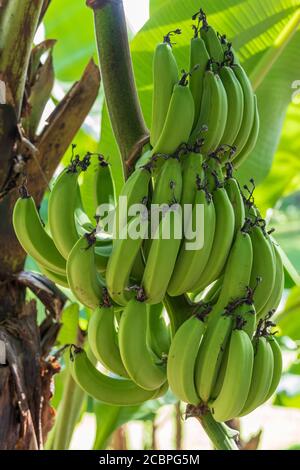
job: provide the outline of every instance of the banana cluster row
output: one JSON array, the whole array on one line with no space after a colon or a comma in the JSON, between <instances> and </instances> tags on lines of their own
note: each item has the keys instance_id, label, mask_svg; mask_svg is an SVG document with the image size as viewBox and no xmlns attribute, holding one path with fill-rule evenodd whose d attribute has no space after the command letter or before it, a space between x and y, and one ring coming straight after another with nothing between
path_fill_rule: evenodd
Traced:
<instances>
[{"instance_id":1,"label":"banana cluster row","mask_svg":"<svg viewBox=\"0 0 300 470\"><path fill-rule=\"evenodd\" d=\"M234 153L233 159L237 168L242 164L254 148L258 137L259 127L259 117L256 97L253 93L250 81L244 69L239 62L232 48L232 44L227 42L225 36L220 36L207 22L204 12L202 10L192 18L198 20L198 24L194 28L194 35L190 47L190 71L183 74L180 80L178 68L172 48L171 37L175 34L179 34L180 30L172 31L164 38L164 42L158 45L155 51L153 66L153 85L154 83L152 114L152 122L150 140L154 153L172 154L184 141L193 144L198 141L202 141L202 153L207 156L222 146L233 149Z\"/></svg>"}]
</instances>

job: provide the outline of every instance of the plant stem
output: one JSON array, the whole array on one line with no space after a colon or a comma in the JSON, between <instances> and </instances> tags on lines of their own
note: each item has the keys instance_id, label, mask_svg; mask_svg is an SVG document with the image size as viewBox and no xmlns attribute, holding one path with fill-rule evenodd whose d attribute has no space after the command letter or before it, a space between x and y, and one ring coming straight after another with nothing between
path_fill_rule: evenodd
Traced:
<instances>
[{"instance_id":1,"label":"plant stem","mask_svg":"<svg viewBox=\"0 0 300 470\"><path fill-rule=\"evenodd\" d=\"M135 83L128 39L125 15L122 0L106 2L94 0L87 0L87 5L93 8L94 12L96 38L98 49L100 68L108 109L112 126L121 154L124 164L130 156L132 151L139 141L143 141L149 135L142 114Z\"/></svg>"},{"instance_id":2,"label":"plant stem","mask_svg":"<svg viewBox=\"0 0 300 470\"><path fill-rule=\"evenodd\" d=\"M21 2L18 0L11 0L5 4L1 17L0 26L0 71L2 75L2 80L5 81L11 95L12 100L11 104L15 107L15 111L18 119L20 118L21 109L27 72L34 35L37 27L43 4L43 0L24 0Z\"/></svg>"},{"instance_id":3,"label":"plant stem","mask_svg":"<svg viewBox=\"0 0 300 470\"><path fill-rule=\"evenodd\" d=\"M196 407L192 405L187 405L186 416L189 417L194 417L199 421L212 443L214 448L217 450L239 450L234 438L238 434L223 423L219 423L215 421L210 411L206 406L202 405Z\"/></svg>"},{"instance_id":4,"label":"plant stem","mask_svg":"<svg viewBox=\"0 0 300 470\"><path fill-rule=\"evenodd\" d=\"M274 64L278 59L296 32L300 23L300 9L298 9L293 15L288 22L274 42L273 44L263 56L254 69L250 75L250 80L252 84L254 91L258 88L265 78L271 69Z\"/></svg>"}]
</instances>

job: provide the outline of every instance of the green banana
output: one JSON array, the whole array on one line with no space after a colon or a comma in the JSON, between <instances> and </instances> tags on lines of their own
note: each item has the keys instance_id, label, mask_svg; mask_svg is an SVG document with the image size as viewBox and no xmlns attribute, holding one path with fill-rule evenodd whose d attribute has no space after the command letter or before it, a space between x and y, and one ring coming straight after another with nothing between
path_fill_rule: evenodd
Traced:
<instances>
[{"instance_id":1,"label":"green banana","mask_svg":"<svg viewBox=\"0 0 300 470\"><path fill-rule=\"evenodd\" d=\"M187 83L186 76L189 75L184 73L183 77L174 87L168 111L161 134L153 149L153 155L160 154L171 155L178 149L181 144L188 142L193 125L194 119L195 109L193 97Z\"/></svg>"},{"instance_id":2,"label":"green banana","mask_svg":"<svg viewBox=\"0 0 300 470\"><path fill-rule=\"evenodd\" d=\"M115 202L115 188L114 181L112 173L111 166L103 157L101 160L99 156L99 164L94 179L94 202L96 209L96 214L99 206L103 204L109 204L114 206Z\"/></svg>"},{"instance_id":3,"label":"green banana","mask_svg":"<svg viewBox=\"0 0 300 470\"><path fill-rule=\"evenodd\" d=\"M258 319L263 318L272 310L276 311L281 300L284 287L284 270L282 261L280 253L276 247L276 243L273 242L274 251L276 266L274 285L272 292L268 300L263 308L259 314Z\"/></svg>"},{"instance_id":4,"label":"green banana","mask_svg":"<svg viewBox=\"0 0 300 470\"><path fill-rule=\"evenodd\" d=\"M253 346L254 348L254 362L250 390L245 404L238 416L243 416L249 413L265 402L266 399L271 386L273 376L274 362L273 352L271 346L265 337L261 336L259 338L255 338Z\"/></svg>"},{"instance_id":5,"label":"green banana","mask_svg":"<svg viewBox=\"0 0 300 470\"><path fill-rule=\"evenodd\" d=\"M241 329L236 329L232 331L229 344L228 357L226 362L223 367L225 368L224 379L221 388L217 397L213 402L209 404L213 414L214 419L218 422L227 421L234 418L239 415L245 404L248 396L251 383L251 379L253 366L253 349L251 341L246 332Z\"/></svg>"},{"instance_id":6,"label":"green banana","mask_svg":"<svg viewBox=\"0 0 300 470\"><path fill-rule=\"evenodd\" d=\"M195 361L196 361L202 339L205 329L205 325L204 321L196 316L192 316L181 325L173 338L168 356L167 369L167 374L169 385L173 393L181 400L189 404L198 405L200 400L195 387L194 376Z\"/></svg>"},{"instance_id":7,"label":"green banana","mask_svg":"<svg viewBox=\"0 0 300 470\"><path fill-rule=\"evenodd\" d=\"M172 204L179 203L181 199L182 189L182 173L181 164L178 158L168 158L164 165L160 169L158 175L156 179L151 203L160 205L163 204L171 205Z\"/></svg>"},{"instance_id":8,"label":"green banana","mask_svg":"<svg viewBox=\"0 0 300 470\"><path fill-rule=\"evenodd\" d=\"M120 238L114 240L113 249L107 265L106 276L106 280L107 288L112 299L119 305L125 306L134 293L130 289L130 277L135 262L140 253L141 247L148 228L148 221L139 216L137 216L132 218L120 234ZM139 234L134 233L139 226L141 230Z\"/></svg>"},{"instance_id":9,"label":"green banana","mask_svg":"<svg viewBox=\"0 0 300 470\"><path fill-rule=\"evenodd\" d=\"M211 252L210 256L206 265L191 287L191 291L195 291L202 290L218 278L221 274L226 262L231 246L233 240L235 220L234 217L234 212L226 191L224 188L217 188L212 194L215 211L215 230Z\"/></svg>"},{"instance_id":10,"label":"green banana","mask_svg":"<svg viewBox=\"0 0 300 470\"><path fill-rule=\"evenodd\" d=\"M169 349L171 340L170 335L170 327L166 323L163 313L163 304L158 304L154 305L147 305L148 310L147 312L148 316L147 333L147 343L150 348L158 357L162 357L168 354Z\"/></svg>"},{"instance_id":11,"label":"green banana","mask_svg":"<svg viewBox=\"0 0 300 470\"><path fill-rule=\"evenodd\" d=\"M245 208L243 199L239 185L236 179L230 176L230 177L226 178L224 184L225 189L227 193L233 208L235 217L235 233L237 233L243 226L245 222Z\"/></svg>"},{"instance_id":12,"label":"green banana","mask_svg":"<svg viewBox=\"0 0 300 470\"><path fill-rule=\"evenodd\" d=\"M147 305L143 302L133 299L128 302L123 312L120 322L118 335L120 352L123 363L131 379L139 386L146 390L156 390L166 382L166 371L162 359L157 357L149 347L146 340L147 334L147 325L148 321L147 314Z\"/></svg>"},{"instance_id":13,"label":"green banana","mask_svg":"<svg viewBox=\"0 0 300 470\"><path fill-rule=\"evenodd\" d=\"M118 343L118 339L115 324L114 306L104 304L95 310L89 322L88 329L88 343L95 357L105 368L114 373L123 377L129 377L121 359Z\"/></svg>"},{"instance_id":14,"label":"green banana","mask_svg":"<svg viewBox=\"0 0 300 470\"><path fill-rule=\"evenodd\" d=\"M215 73L211 70L207 70L204 75L203 88L203 94L200 112L197 124L190 138L190 142L194 143L198 139L203 138L204 142L201 148L202 154L210 154L217 149L221 141L226 126L228 106L226 92L219 75Z\"/></svg>"},{"instance_id":15,"label":"green banana","mask_svg":"<svg viewBox=\"0 0 300 470\"><path fill-rule=\"evenodd\" d=\"M78 166L71 166L65 170L63 170L56 180L50 194L48 206L48 216L50 231L56 246L64 258L67 259L70 252L79 238L75 220L75 211L77 207L78 199L78 177L80 173Z\"/></svg>"},{"instance_id":16,"label":"green banana","mask_svg":"<svg viewBox=\"0 0 300 470\"><path fill-rule=\"evenodd\" d=\"M243 118L244 104L244 99L243 92L242 88L233 71L229 66L223 66L219 68L218 72L221 79L226 92L227 97L228 107L227 119L225 128L220 144L232 146L240 130Z\"/></svg>"},{"instance_id":17,"label":"green banana","mask_svg":"<svg viewBox=\"0 0 300 470\"><path fill-rule=\"evenodd\" d=\"M235 308L234 313L235 317L239 318L243 325L242 327L244 331L248 334L249 338L252 339L256 329L256 324L257 320L255 308L251 298L252 292L249 298L242 299L242 303L241 303Z\"/></svg>"},{"instance_id":18,"label":"green banana","mask_svg":"<svg viewBox=\"0 0 300 470\"><path fill-rule=\"evenodd\" d=\"M73 349L70 364L71 373L76 383L89 395L95 399L108 404L122 406L138 405L148 400L154 399L161 395L161 393L166 391L165 385L156 390L145 390L137 386L133 381L126 379L113 378L106 375L97 370L89 360L85 351L76 347Z\"/></svg>"},{"instance_id":19,"label":"green banana","mask_svg":"<svg viewBox=\"0 0 300 470\"><path fill-rule=\"evenodd\" d=\"M197 294L196 292L196 296L193 297L195 302L202 301L200 302L208 303L211 305L215 305L218 300L221 290L224 278L224 274L222 276L211 284L202 292L200 292L200 297L198 292Z\"/></svg>"},{"instance_id":20,"label":"green banana","mask_svg":"<svg viewBox=\"0 0 300 470\"><path fill-rule=\"evenodd\" d=\"M224 61L224 52L222 47L217 33L214 28L207 24L206 18L202 18L203 20L203 25L200 29L200 34L206 45L209 54L212 59L220 64Z\"/></svg>"},{"instance_id":21,"label":"green banana","mask_svg":"<svg viewBox=\"0 0 300 470\"><path fill-rule=\"evenodd\" d=\"M160 303L164 298L175 266L176 260L180 247L182 235L182 218L180 206L174 205L166 212L158 226L151 243L142 281L142 285L144 289L148 303L153 304Z\"/></svg>"},{"instance_id":22,"label":"green banana","mask_svg":"<svg viewBox=\"0 0 300 470\"><path fill-rule=\"evenodd\" d=\"M104 282L100 275L97 272L95 264L95 254L94 250L95 236L92 232L92 234L81 237L74 246L69 255L67 262L67 275L69 286L79 302L88 307L94 309L102 303L103 299Z\"/></svg>"},{"instance_id":23,"label":"green banana","mask_svg":"<svg viewBox=\"0 0 300 470\"><path fill-rule=\"evenodd\" d=\"M201 154L195 152L191 152L183 157L182 166L182 187L181 204L184 209L184 204L194 204L196 194L197 186L197 181L202 181L203 177L203 171L202 166L203 158Z\"/></svg>"},{"instance_id":24,"label":"green banana","mask_svg":"<svg viewBox=\"0 0 300 470\"><path fill-rule=\"evenodd\" d=\"M195 385L198 395L204 402L208 402L210 398L216 382L226 345L230 336L233 324L233 319L232 315L221 311L223 313L219 314L219 318L216 318L212 321L208 321L208 325L203 339L201 343L195 366Z\"/></svg>"},{"instance_id":25,"label":"green banana","mask_svg":"<svg viewBox=\"0 0 300 470\"><path fill-rule=\"evenodd\" d=\"M204 213L204 227L203 225L204 245L196 250L190 250L186 248L186 243L190 243L191 241L184 240L180 250L168 288L168 294L172 296L176 296L186 292L192 291L196 280L202 273L204 271L211 254L215 229L215 209L210 195L209 195L203 190L201 189L197 191L193 209L191 222L195 223L197 219L197 212L200 204L203 205ZM197 229L197 236L199 233Z\"/></svg>"},{"instance_id":26,"label":"green banana","mask_svg":"<svg viewBox=\"0 0 300 470\"><path fill-rule=\"evenodd\" d=\"M265 397L265 401L267 401L275 392L277 388L281 378L283 363L282 359L282 355L280 347L276 339L273 335L271 335L267 337L267 341L268 341L271 347L273 354L274 366L273 375L270 387L267 396Z\"/></svg>"},{"instance_id":27,"label":"green banana","mask_svg":"<svg viewBox=\"0 0 300 470\"><path fill-rule=\"evenodd\" d=\"M231 66L241 86L243 91L244 101L244 109L242 123L238 134L233 144L234 147L236 148L235 157L236 158L242 150L246 144L250 135L253 124L254 119L255 107L255 102L253 98L253 92L251 84L249 79L245 71L242 66L238 64L231 65Z\"/></svg>"},{"instance_id":28,"label":"green banana","mask_svg":"<svg viewBox=\"0 0 300 470\"><path fill-rule=\"evenodd\" d=\"M255 290L253 297L256 311L259 318L262 310L266 304L273 291L276 269L275 254L273 251L272 244L267 234L264 233L260 226L254 226L250 233L253 249L253 263L250 283L250 287ZM260 278L261 282L257 282L258 278Z\"/></svg>"},{"instance_id":29,"label":"green banana","mask_svg":"<svg viewBox=\"0 0 300 470\"><path fill-rule=\"evenodd\" d=\"M195 109L194 126L196 126L199 116L201 105L203 90L203 82L204 74L208 64L210 57L205 45L205 43L202 38L198 37L198 33L196 29L196 36L191 40L190 51L190 63L189 70L193 71L190 78L189 82L189 86L194 100L195 105Z\"/></svg>"},{"instance_id":30,"label":"green banana","mask_svg":"<svg viewBox=\"0 0 300 470\"><path fill-rule=\"evenodd\" d=\"M162 132L168 111L174 87L178 80L178 69L176 60L173 54L171 44L168 42L164 42L157 45L154 53L153 64L153 87L152 110L152 116L150 138L151 145L155 146Z\"/></svg>"},{"instance_id":31,"label":"green banana","mask_svg":"<svg viewBox=\"0 0 300 470\"><path fill-rule=\"evenodd\" d=\"M56 284L66 288L69 288L69 286L66 274L59 274L49 270L42 265L38 263L37 262L40 272L44 275L50 280Z\"/></svg>"},{"instance_id":32,"label":"green banana","mask_svg":"<svg viewBox=\"0 0 300 470\"><path fill-rule=\"evenodd\" d=\"M260 120L257 103L257 98L255 94L253 98L254 100L254 118L250 134L247 141L241 151L238 155L237 158L233 158L234 164L237 169L244 162L255 147L258 137L260 125Z\"/></svg>"},{"instance_id":33,"label":"green banana","mask_svg":"<svg viewBox=\"0 0 300 470\"><path fill-rule=\"evenodd\" d=\"M44 268L63 277L66 271L66 264L64 259L56 247L52 239L45 230L43 226L33 198L28 196L25 190L23 197L18 199L14 207L13 216L13 222L14 230L19 241L24 250L31 256Z\"/></svg>"}]
</instances>

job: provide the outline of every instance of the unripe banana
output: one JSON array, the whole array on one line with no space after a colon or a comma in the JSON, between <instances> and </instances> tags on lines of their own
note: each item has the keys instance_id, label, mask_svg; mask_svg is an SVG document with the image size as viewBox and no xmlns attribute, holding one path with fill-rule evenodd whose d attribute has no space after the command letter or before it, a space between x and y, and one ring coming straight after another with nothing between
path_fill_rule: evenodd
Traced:
<instances>
[{"instance_id":1,"label":"unripe banana","mask_svg":"<svg viewBox=\"0 0 300 470\"><path fill-rule=\"evenodd\" d=\"M134 293L130 289L130 278L133 267L141 248L143 241L148 229L148 221L144 220L142 216L136 216L131 219L121 233L119 239L114 240L113 249L107 266L106 275L106 280L107 288L111 297L117 304L125 306L132 297ZM134 232L139 231L139 233Z\"/></svg>"},{"instance_id":2,"label":"unripe banana","mask_svg":"<svg viewBox=\"0 0 300 470\"><path fill-rule=\"evenodd\" d=\"M256 311L259 318L262 310L266 304L273 290L275 279L276 267L275 254L273 250L272 244L267 235L265 235L260 227L254 226L250 233L253 249L253 263L250 283L250 287L255 290L253 297ZM261 282L257 282L259 278Z\"/></svg>"},{"instance_id":3,"label":"unripe banana","mask_svg":"<svg viewBox=\"0 0 300 470\"><path fill-rule=\"evenodd\" d=\"M56 246L64 258L67 259L70 252L79 238L75 220L75 209L77 208L78 196L78 177L80 172L77 166L72 165L60 174L55 182L49 198L48 207L48 216L50 231Z\"/></svg>"},{"instance_id":4,"label":"unripe banana","mask_svg":"<svg viewBox=\"0 0 300 470\"><path fill-rule=\"evenodd\" d=\"M18 199L15 205L13 213L13 225L17 237L24 250L38 262L42 267L59 275L60 276L64 276L66 271L66 262L57 249L52 239L45 230L43 226L37 210L33 198L24 193L24 197Z\"/></svg>"},{"instance_id":5,"label":"unripe banana","mask_svg":"<svg viewBox=\"0 0 300 470\"><path fill-rule=\"evenodd\" d=\"M278 307L281 300L284 287L284 270L282 261L281 256L276 246L276 242L273 241L274 253L275 257L276 269L275 275L274 286L271 294L267 302L259 314L258 319L263 318L268 314L271 310L276 311Z\"/></svg>"},{"instance_id":6,"label":"unripe banana","mask_svg":"<svg viewBox=\"0 0 300 470\"><path fill-rule=\"evenodd\" d=\"M232 146L240 130L243 118L244 104L244 99L243 92L242 88L233 71L229 66L223 66L219 68L218 72L221 79L226 92L227 97L228 107L227 119L225 129L220 144L223 145L228 145Z\"/></svg>"},{"instance_id":7,"label":"unripe banana","mask_svg":"<svg viewBox=\"0 0 300 470\"><path fill-rule=\"evenodd\" d=\"M249 79L245 71L242 66L238 64L235 64L231 66L241 86L243 91L244 101L244 107L243 118L240 130L233 144L236 149L235 156L236 158L242 150L246 144L250 135L253 126L255 107L255 102L253 98L253 92L251 84Z\"/></svg>"},{"instance_id":8,"label":"unripe banana","mask_svg":"<svg viewBox=\"0 0 300 470\"><path fill-rule=\"evenodd\" d=\"M65 275L56 273L52 271L49 270L42 265L37 263L39 268L40 272L44 275L50 280L56 284L57 284L60 286L67 288L69 288L69 286L66 274Z\"/></svg>"},{"instance_id":9,"label":"unripe banana","mask_svg":"<svg viewBox=\"0 0 300 470\"><path fill-rule=\"evenodd\" d=\"M168 357L167 368L167 373L169 385L173 393L181 400L194 405L199 405L200 399L195 388L194 377L194 373L195 363L204 332L205 326L204 320L195 316L193 316L184 322L177 331L172 341Z\"/></svg>"},{"instance_id":10,"label":"unripe banana","mask_svg":"<svg viewBox=\"0 0 300 470\"><path fill-rule=\"evenodd\" d=\"M277 388L281 378L283 365L282 356L281 350L277 340L276 339L273 335L271 335L267 337L267 341L268 341L271 347L273 353L274 365L273 375L270 387L267 395L265 399L266 402L275 392Z\"/></svg>"},{"instance_id":11,"label":"unripe banana","mask_svg":"<svg viewBox=\"0 0 300 470\"><path fill-rule=\"evenodd\" d=\"M235 221L235 233L240 230L243 226L245 222L245 210L243 198L237 181L234 177L230 177L225 179L224 187L225 188L234 211Z\"/></svg>"},{"instance_id":12,"label":"unripe banana","mask_svg":"<svg viewBox=\"0 0 300 470\"><path fill-rule=\"evenodd\" d=\"M151 131L150 136L150 141L153 147L157 143L164 125L168 111L173 89L178 80L178 69L176 60L173 54L171 45L167 42L164 42L157 45L154 53L153 64L153 91Z\"/></svg>"},{"instance_id":13,"label":"unripe banana","mask_svg":"<svg viewBox=\"0 0 300 470\"><path fill-rule=\"evenodd\" d=\"M197 213L199 210L199 205L203 205L204 215L204 224L203 228L204 232L203 246L197 249L187 249L186 244L196 241L196 237L192 240L184 240L179 253L176 263L168 288L168 294L172 296L176 296L192 290L196 280L201 274L204 271L211 254L215 229L215 210L211 196L201 189L196 192L195 202L193 207L192 216L190 223L193 222L193 231L197 220ZM196 236L200 235L196 226Z\"/></svg>"},{"instance_id":14,"label":"unripe banana","mask_svg":"<svg viewBox=\"0 0 300 470\"><path fill-rule=\"evenodd\" d=\"M252 302L252 299L248 298L249 299L245 298L242 303L239 304L234 311L234 315L240 319L243 324L243 329L248 335L250 339L252 339L256 329L256 325L257 321L256 313L254 305Z\"/></svg>"},{"instance_id":15,"label":"unripe banana","mask_svg":"<svg viewBox=\"0 0 300 470\"><path fill-rule=\"evenodd\" d=\"M257 103L257 98L255 94L253 98L254 102L254 118L250 134L247 141L242 149L239 153L237 157L238 158L234 158L234 164L236 168L240 167L254 149L258 139L260 124L260 120Z\"/></svg>"},{"instance_id":16,"label":"unripe banana","mask_svg":"<svg viewBox=\"0 0 300 470\"><path fill-rule=\"evenodd\" d=\"M208 402L211 397L212 392L216 382L226 345L231 333L233 322L233 318L231 314L220 313L218 318L213 319L213 321L208 321L208 325L200 347L195 367L195 385L198 395L204 402Z\"/></svg>"},{"instance_id":17,"label":"unripe banana","mask_svg":"<svg viewBox=\"0 0 300 470\"><path fill-rule=\"evenodd\" d=\"M209 154L217 149L221 141L226 126L228 106L226 92L219 75L215 73L211 70L207 70L204 76L203 93L200 112L197 124L190 138L190 142L194 143L198 139L203 138L204 142L201 151L205 154Z\"/></svg>"},{"instance_id":18,"label":"unripe banana","mask_svg":"<svg viewBox=\"0 0 300 470\"><path fill-rule=\"evenodd\" d=\"M191 152L183 157L182 170L182 187L181 204L183 208L185 204L194 204L196 194L197 186L196 181L203 181L203 171L202 166L203 158L201 154L195 152Z\"/></svg>"},{"instance_id":19,"label":"unripe banana","mask_svg":"<svg viewBox=\"0 0 300 470\"><path fill-rule=\"evenodd\" d=\"M125 308L121 317L118 336L121 357L128 374L135 383L146 390L156 390L166 382L166 370L161 357L160 359L149 349L147 342L147 325L148 321L147 314L147 305L135 299L131 299Z\"/></svg>"},{"instance_id":20,"label":"unripe banana","mask_svg":"<svg viewBox=\"0 0 300 470\"><path fill-rule=\"evenodd\" d=\"M167 160L160 169L157 177L155 183L152 199L152 205L155 204L161 205L162 204L172 205L180 202L181 198L182 190L182 171L180 162L178 158L168 158Z\"/></svg>"},{"instance_id":21,"label":"unripe banana","mask_svg":"<svg viewBox=\"0 0 300 470\"><path fill-rule=\"evenodd\" d=\"M210 285L202 292L198 293L196 293L196 297L194 292L193 294L193 298L196 303L200 301L205 303L209 303L210 305L214 305L217 303L221 290L224 279L224 275L223 274L220 278L215 281Z\"/></svg>"},{"instance_id":22,"label":"unripe banana","mask_svg":"<svg viewBox=\"0 0 300 470\"><path fill-rule=\"evenodd\" d=\"M174 87L168 111L162 131L159 138L154 147L153 151L153 155L158 154L163 154L170 155L174 153L182 143L188 142L193 125L194 119L195 109L193 97L189 88L187 85L186 74L184 74L182 79Z\"/></svg>"},{"instance_id":23,"label":"unripe banana","mask_svg":"<svg viewBox=\"0 0 300 470\"><path fill-rule=\"evenodd\" d=\"M148 400L154 399L161 395L161 393L166 391L165 385L156 390L145 390L137 386L133 381L126 379L121 379L109 377L97 370L89 360L84 350L76 348L73 349L70 365L70 369L73 377L77 384L89 395L95 399L105 403L120 406L138 405Z\"/></svg>"},{"instance_id":24,"label":"unripe banana","mask_svg":"<svg viewBox=\"0 0 300 470\"><path fill-rule=\"evenodd\" d=\"M225 368L224 379L219 393L216 399L209 405L212 411L214 419L218 422L227 421L236 417L244 407L249 393L253 366L253 349L251 341L246 332L241 329L234 329L231 334L228 353L227 363L222 366Z\"/></svg>"},{"instance_id":25,"label":"unripe banana","mask_svg":"<svg viewBox=\"0 0 300 470\"><path fill-rule=\"evenodd\" d=\"M108 204L115 205L115 188L114 181L112 173L111 166L108 162L103 159L101 159L98 166L97 171L94 178L94 201L96 209L96 214L98 207L102 204Z\"/></svg>"},{"instance_id":26,"label":"unripe banana","mask_svg":"<svg viewBox=\"0 0 300 470\"><path fill-rule=\"evenodd\" d=\"M86 236L81 237L74 246L69 255L67 262L67 275L69 286L79 302L88 307L94 309L102 303L103 297L104 281L98 273L96 269L94 248L95 238L94 233Z\"/></svg>"},{"instance_id":27,"label":"unripe banana","mask_svg":"<svg viewBox=\"0 0 300 470\"><path fill-rule=\"evenodd\" d=\"M191 286L191 291L198 291L202 290L218 278L221 274L226 262L231 246L233 240L235 220L234 217L234 212L226 191L224 188L218 188L212 193L216 217L214 238L210 256L204 269L195 281L193 286Z\"/></svg>"},{"instance_id":28,"label":"unripe banana","mask_svg":"<svg viewBox=\"0 0 300 470\"><path fill-rule=\"evenodd\" d=\"M152 304L161 303L165 295L173 272L181 242L182 234L182 218L180 206L174 204L164 215L158 227L152 240L147 260L142 283L148 303Z\"/></svg>"},{"instance_id":29,"label":"unripe banana","mask_svg":"<svg viewBox=\"0 0 300 470\"><path fill-rule=\"evenodd\" d=\"M205 45L205 43L202 38L196 36L191 40L190 51L190 63L189 70L193 71L190 78L189 85L193 98L194 98L195 108L194 126L196 126L199 116L200 111L203 92L203 82L204 76L210 57Z\"/></svg>"},{"instance_id":30,"label":"unripe banana","mask_svg":"<svg viewBox=\"0 0 300 470\"><path fill-rule=\"evenodd\" d=\"M255 338L253 346L254 348L254 362L250 388L246 403L238 416L243 416L249 413L265 402L266 399L271 386L273 375L274 365L274 361L272 349L269 343L265 337L262 336L258 338Z\"/></svg>"},{"instance_id":31,"label":"unripe banana","mask_svg":"<svg viewBox=\"0 0 300 470\"><path fill-rule=\"evenodd\" d=\"M105 303L103 305L95 310L89 322L88 329L88 343L95 357L105 368L114 373L123 377L129 377L121 359L118 343L118 339L115 324L114 307L109 305L107 307Z\"/></svg>"},{"instance_id":32,"label":"unripe banana","mask_svg":"<svg viewBox=\"0 0 300 470\"><path fill-rule=\"evenodd\" d=\"M224 58L224 52L218 37L218 35L214 28L207 24L206 19L205 19L203 23L203 25L200 30L201 37L204 41L206 45L206 47L211 58L212 59L220 64L223 62Z\"/></svg>"},{"instance_id":33,"label":"unripe banana","mask_svg":"<svg viewBox=\"0 0 300 470\"><path fill-rule=\"evenodd\" d=\"M155 305L147 305L148 324L147 325L147 343L150 348L158 357L162 357L167 355L169 350L171 341L170 334L170 327L166 323L163 313L164 313L162 304L157 304Z\"/></svg>"}]
</instances>

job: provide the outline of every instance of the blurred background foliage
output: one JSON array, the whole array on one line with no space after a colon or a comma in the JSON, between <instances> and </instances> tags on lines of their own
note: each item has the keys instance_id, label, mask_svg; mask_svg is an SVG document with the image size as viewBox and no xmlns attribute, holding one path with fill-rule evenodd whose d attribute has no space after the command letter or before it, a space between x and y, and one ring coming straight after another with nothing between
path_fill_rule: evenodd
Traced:
<instances>
[{"instance_id":1,"label":"blurred background foliage","mask_svg":"<svg viewBox=\"0 0 300 470\"><path fill-rule=\"evenodd\" d=\"M284 296L277 317L278 328L286 360L286 369L273 404L278 406L300 408L300 360L297 355L300 338L300 134L300 91L292 103L292 95L295 90L295 81L300 79L300 32L299 28L256 90L261 118L261 128L258 143L251 156L238 172L241 184L246 183L251 174L257 183L256 202L275 230L275 236L287 256L289 266ZM235 48L250 77L262 56L272 47L280 32L299 8L299 0L271 0L265 1L217 0L213 2L193 0L139 0L139 11L150 12L150 18L137 33L135 25L140 24L141 18L134 17L134 0L124 0L126 12L130 12L128 26L135 76L142 107L147 124L150 125L152 86L152 59L155 46L167 32L178 27L182 28L182 35L178 37L174 52L181 68L188 69L189 45L191 37L191 16L201 6L207 13L209 22L221 33L225 32ZM91 55L97 61L94 37L93 15L83 2L52 0L43 24L37 36L58 39L54 49L54 62L56 78L52 99L53 103L62 96L71 82L77 80ZM180 446L182 412L169 392L165 397L138 407L115 407L96 402L83 394L73 415L69 416L71 425L63 444L69 447L75 426L87 415L92 415L95 423L94 449L102 449L108 446L126 446L126 440L119 427L129 422L140 420L145 423L144 447L155 446L155 417L162 407L173 407L175 415L174 424L174 447ZM114 140L102 91L76 139L78 153L101 151L110 162L118 193L122 185L123 179L119 153ZM58 338L57 350L66 343L75 342L79 324L82 331L86 330L89 312L76 303L69 290L64 290L69 299L62 318L63 325ZM64 355L62 362L63 372L56 376L52 405L59 410L69 376L67 360ZM96 171L96 166L92 166L81 181L81 189L84 206L89 216L93 218L94 207L90 187ZM41 216L47 223L47 193L41 208ZM69 148L60 165L64 166L69 162L71 153ZM33 261L27 259L27 270L39 270ZM49 437L48 448L55 448L53 438L56 427ZM38 302L39 321L45 315L43 307Z\"/></svg>"}]
</instances>

